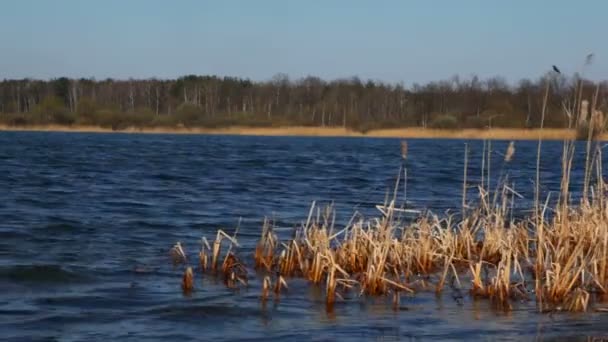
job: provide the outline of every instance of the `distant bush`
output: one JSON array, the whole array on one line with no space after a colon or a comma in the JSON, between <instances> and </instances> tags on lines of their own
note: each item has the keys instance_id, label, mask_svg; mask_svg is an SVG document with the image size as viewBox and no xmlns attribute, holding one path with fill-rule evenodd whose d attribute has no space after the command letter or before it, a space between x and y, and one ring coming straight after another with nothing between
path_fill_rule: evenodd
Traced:
<instances>
[{"instance_id":1,"label":"distant bush","mask_svg":"<svg viewBox=\"0 0 608 342\"><path fill-rule=\"evenodd\" d=\"M31 125L35 123L34 120L33 116L30 114L19 113L21 114L1 114L0 117L0 121L5 124L11 126L26 126Z\"/></svg>"},{"instance_id":2,"label":"distant bush","mask_svg":"<svg viewBox=\"0 0 608 342\"><path fill-rule=\"evenodd\" d=\"M51 123L55 123L63 125L69 125L73 124L76 120L76 116L72 113L70 113L59 98L55 97L46 97L43 101L38 104L34 110L34 114L38 122L42 124Z\"/></svg>"},{"instance_id":3,"label":"distant bush","mask_svg":"<svg viewBox=\"0 0 608 342\"><path fill-rule=\"evenodd\" d=\"M470 116L466 118L465 122L465 126L468 128L482 129L487 127L487 121L480 117L476 116Z\"/></svg>"},{"instance_id":4,"label":"distant bush","mask_svg":"<svg viewBox=\"0 0 608 342\"><path fill-rule=\"evenodd\" d=\"M177 126L176 118L172 115L159 114L161 115L154 115L154 117L150 123L150 126L155 127L173 127Z\"/></svg>"},{"instance_id":5,"label":"distant bush","mask_svg":"<svg viewBox=\"0 0 608 342\"><path fill-rule=\"evenodd\" d=\"M371 122L367 123L357 123L357 124L350 127L353 130L360 133L365 134L375 129L378 129L378 124Z\"/></svg>"},{"instance_id":6,"label":"distant bush","mask_svg":"<svg viewBox=\"0 0 608 342\"><path fill-rule=\"evenodd\" d=\"M518 116L516 112L508 115L504 115L496 118L492 121L492 127L494 128L498 127L503 128L521 128L525 127L525 116ZM559 127L558 125L553 127Z\"/></svg>"},{"instance_id":7,"label":"distant bush","mask_svg":"<svg viewBox=\"0 0 608 342\"><path fill-rule=\"evenodd\" d=\"M206 128L220 128L227 127L232 125L236 125L236 121L226 118L218 117L214 117L216 118L207 118L199 122L199 126Z\"/></svg>"},{"instance_id":8,"label":"distant bush","mask_svg":"<svg viewBox=\"0 0 608 342\"><path fill-rule=\"evenodd\" d=\"M551 128L562 128L567 127L568 123L568 119L565 115L561 115L561 113L555 113L555 115L547 115L545 119L544 126L544 127ZM521 126L525 126L525 121L524 121Z\"/></svg>"},{"instance_id":9,"label":"distant bush","mask_svg":"<svg viewBox=\"0 0 608 342\"><path fill-rule=\"evenodd\" d=\"M67 126L74 124L76 121L76 115L67 111L62 111L60 112L54 113L52 117L52 122L61 125L69 125Z\"/></svg>"},{"instance_id":10,"label":"distant bush","mask_svg":"<svg viewBox=\"0 0 608 342\"><path fill-rule=\"evenodd\" d=\"M286 125L290 123L294 125L293 121L280 118L269 120L266 115L258 115L246 113L233 113L229 116L205 117L198 120L197 125L206 128L220 128L233 126L254 127L269 127Z\"/></svg>"},{"instance_id":11,"label":"distant bush","mask_svg":"<svg viewBox=\"0 0 608 342\"><path fill-rule=\"evenodd\" d=\"M454 116L447 114L443 115L441 115L435 118L431 121L430 126L431 128L440 129L454 129L458 128L458 121Z\"/></svg>"},{"instance_id":12,"label":"distant bush","mask_svg":"<svg viewBox=\"0 0 608 342\"><path fill-rule=\"evenodd\" d=\"M368 122L368 121L363 122L359 122L355 126L348 127L356 131L364 134L374 130L394 128L402 128L410 126L407 123L407 122L391 119L387 120L380 120Z\"/></svg>"},{"instance_id":13,"label":"distant bush","mask_svg":"<svg viewBox=\"0 0 608 342\"><path fill-rule=\"evenodd\" d=\"M77 119L78 123L87 124L96 124L96 115L98 110L98 106L96 102L89 98L83 98L78 102L77 111Z\"/></svg>"},{"instance_id":14,"label":"distant bush","mask_svg":"<svg viewBox=\"0 0 608 342\"><path fill-rule=\"evenodd\" d=\"M139 107L141 108L136 108L134 112L130 113L126 113L127 117L126 119L130 125L138 127L152 126L152 124L157 116L151 109L143 107Z\"/></svg>"},{"instance_id":15,"label":"distant bush","mask_svg":"<svg viewBox=\"0 0 608 342\"><path fill-rule=\"evenodd\" d=\"M177 108L175 115L177 122L182 124L185 126L192 126L196 124L200 120L202 116L202 108L194 104L188 103L184 103Z\"/></svg>"},{"instance_id":16,"label":"distant bush","mask_svg":"<svg viewBox=\"0 0 608 342\"><path fill-rule=\"evenodd\" d=\"M106 128L110 128L113 130L117 130L121 129L122 123L121 117L121 113L116 112L107 109L103 109L96 112L95 119L95 123L102 127Z\"/></svg>"}]
</instances>

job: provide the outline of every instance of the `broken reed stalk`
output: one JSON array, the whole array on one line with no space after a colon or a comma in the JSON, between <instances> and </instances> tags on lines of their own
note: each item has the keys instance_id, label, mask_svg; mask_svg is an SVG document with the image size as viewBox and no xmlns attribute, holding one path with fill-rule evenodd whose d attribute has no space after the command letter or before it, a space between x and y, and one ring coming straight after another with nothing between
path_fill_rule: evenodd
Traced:
<instances>
[{"instance_id":1,"label":"broken reed stalk","mask_svg":"<svg viewBox=\"0 0 608 342\"><path fill-rule=\"evenodd\" d=\"M205 237L204 236L201 240L201 249L199 253L199 264L202 271L204 273L207 271L208 267L208 251L211 251L210 245Z\"/></svg>"},{"instance_id":2,"label":"broken reed stalk","mask_svg":"<svg viewBox=\"0 0 608 342\"><path fill-rule=\"evenodd\" d=\"M540 197L540 164L541 156L542 136L542 132L544 128L544 122L546 113L549 91L551 81L547 80L545 88L545 92L543 98L539 136L537 148L536 169L535 188L535 192L534 203L537 222L538 226L539 201Z\"/></svg>"},{"instance_id":3,"label":"broken reed stalk","mask_svg":"<svg viewBox=\"0 0 608 342\"><path fill-rule=\"evenodd\" d=\"M472 277L471 281L472 285L470 292L473 297L481 296L482 297L489 295L486 290L485 283L482 279L481 270L482 272L482 261L479 261L473 265L469 265Z\"/></svg>"},{"instance_id":4,"label":"broken reed stalk","mask_svg":"<svg viewBox=\"0 0 608 342\"><path fill-rule=\"evenodd\" d=\"M541 113L541 118L539 136L537 148L536 169L535 189L534 198L534 213L536 229L536 246L537 250L536 267L536 276L535 274L536 283L535 290L536 290L538 306L542 308L541 281L544 257L543 250L544 243L543 238L544 227L543 226L543 220L540 216L540 207L539 203L540 195L540 167L542 138L542 131L544 127L544 123L547 106L550 85L550 81L547 79Z\"/></svg>"},{"instance_id":5,"label":"broken reed stalk","mask_svg":"<svg viewBox=\"0 0 608 342\"><path fill-rule=\"evenodd\" d=\"M328 276L327 274L326 289L326 303L327 311L333 311L333 306L335 302L336 286L336 280L335 267L331 267Z\"/></svg>"},{"instance_id":6,"label":"broken reed stalk","mask_svg":"<svg viewBox=\"0 0 608 342\"><path fill-rule=\"evenodd\" d=\"M393 291L393 309L394 311L398 311L400 307L400 293L398 290L394 290L396 291Z\"/></svg>"},{"instance_id":7,"label":"broken reed stalk","mask_svg":"<svg viewBox=\"0 0 608 342\"><path fill-rule=\"evenodd\" d=\"M182 243L178 241L171 249L170 251L170 255L172 259L174 265L181 264L185 264L187 263L187 259L186 254L181 244Z\"/></svg>"},{"instance_id":8,"label":"broken reed stalk","mask_svg":"<svg viewBox=\"0 0 608 342\"><path fill-rule=\"evenodd\" d=\"M515 146L514 141L511 141L508 146L505 154L504 161L505 162L507 163L511 161L514 155L515 151Z\"/></svg>"},{"instance_id":9,"label":"broken reed stalk","mask_svg":"<svg viewBox=\"0 0 608 342\"><path fill-rule=\"evenodd\" d=\"M587 201L589 200L588 195L588 191L591 173L591 163L590 158L592 141L594 140L596 134L596 130L601 133L603 127L598 127L599 121L595 118L597 117L596 110L596 105L600 86L598 82L592 101L591 112L591 116L587 122L587 132L586 147L585 170L583 194L583 199Z\"/></svg>"},{"instance_id":10,"label":"broken reed stalk","mask_svg":"<svg viewBox=\"0 0 608 342\"><path fill-rule=\"evenodd\" d=\"M406 140L405 140L401 141L401 143L400 148L402 160L406 160L408 155L408 144Z\"/></svg>"},{"instance_id":11,"label":"broken reed stalk","mask_svg":"<svg viewBox=\"0 0 608 342\"><path fill-rule=\"evenodd\" d=\"M264 268L268 271L272 270L271 269L272 263L274 256L274 251L277 245L276 238L273 231L272 225L266 217L263 224L262 235L256 247L255 254L255 268L258 269ZM309 221L312 214L311 211L309 214Z\"/></svg>"},{"instance_id":12,"label":"broken reed stalk","mask_svg":"<svg viewBox=\"0 0 608 342\"><path fill-rule=\"evenodd\" d=\"M490 195L491 187L491 160L492 144L491 140L488 140L487 155L487 174L486 178L487 182L486 191L488 192L488 196Z\"/></svg>"},{"instance_id":13,"label":"broken reed stalk","mask_svg":"<svg viewBox=\"0 0 608 342\"><path fill-rule=\"evenodd\" d=\"M287 283L286 282L284 278L280 275L279 275L275 283L274 291L276 298L279 298L281 291L283 288L288 289Z\"/></svg>"},{"instance_id":14,"label":"broken reed stalk","mask_svg":"<svg viewBox=\"0 0 608 342\"><path fill-rule=\"evenodd\" d=\"M408 146L407 141L403 140L401 143L401 149L402 165L404 176L404 181L403 185L404 189L404 209L407 205L407 176L408 178L407 171L407 166Z\"/></svg>"},{"instance_id":15,"label":"broken reed stalk","mask_svg":"<svg viewBox=\"0 0 608 342\"><path fill-rule=\"evenodd\" d=\"M191 293L192 292L194 288L193 271L191 267L187 267L182 277L182 285L181 283L183 293L187 295Z\"/></svg>"},{"instance_id":16,"label":"broken reed stalk","mask_svg":"<svg viewBox=\"0 0 608 342\"><path fill-rule=\"evenodd\" d=\"M485 139L484 138L483 143L482 157L481 166L481 176L480 187L483 188L485 183L485 172L486 158L487 140Z\"/></svg>"},{"instance_id":17,"label":"broken reed stalk","mask_svg":"<svg viewBox=\"0 0 608 342\"><path fill-rule=\"evenodd\" d=\"M446 260L444 264L444 269L441 277L437 285L435 290L436 294L440 294L443 290L444 284L445 286L445 281L448 274L448 272L452 266L452 263L454 255L454 250L451 255L445 257Z\"/></svg>"},{"instance_id":18,"label":"broken reed stalk","mask_svg":"<svg viewBox=\"0 0 608 342\"><path fill-rule=\"evenodd\" d=\"M466 142L464 146L465 150L464 157L463 179L462 201L462 209L461 214L463 219L466 215L466 201L468 185L467 185L468 163L468 152L469 148L467 143Z\"/></svg>"},{"instance_id":19,"label":"broken reed stalk","mask_svg":"<svg viewBox=\"0 0 608 342\"><path fill-rule=\"evenodd\" d=\"M511 161L514 155L515 151L515 144L512 140L507 147L504 156L502 165L500 169L499 176L496 184L496 188L494 189L494 193L491 204L493 208L496 206L499 199L499 195L502 195L501 191L503 192L507 190L508 170L505 175L505 169ZM502 201L507 201L509 197L502 196Z\"/></svg>"},{"instance_id":20,"label":"broken reed stalk","mask_svg":"<svg viewBox=\"0 0 608 342\"><path fill-rule=\"evenodd\" d=\"M263 280L262 289L262 293L261 298L264 303L268 298L270 293L270 289L272 286L270 276L265 276Z\"/></svg>"}]
</instances>

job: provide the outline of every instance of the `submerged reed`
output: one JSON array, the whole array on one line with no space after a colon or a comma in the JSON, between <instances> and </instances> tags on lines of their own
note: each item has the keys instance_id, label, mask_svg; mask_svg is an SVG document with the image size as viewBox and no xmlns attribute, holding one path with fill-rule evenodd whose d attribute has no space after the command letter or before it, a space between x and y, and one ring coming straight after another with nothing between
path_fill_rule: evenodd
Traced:
<instances>
[{"instance_id":1,"label":"submerged reed","mask_svg":"<svg viewBox=\"0 0 608 342\"><path fill-rule=\"evenodd\" d=\"M193 271L191 267L187 267L182 277L182 285L181 283L183 293L187 295L188 294L192 292L194 288Z\"/></svg>"}]
</instances>

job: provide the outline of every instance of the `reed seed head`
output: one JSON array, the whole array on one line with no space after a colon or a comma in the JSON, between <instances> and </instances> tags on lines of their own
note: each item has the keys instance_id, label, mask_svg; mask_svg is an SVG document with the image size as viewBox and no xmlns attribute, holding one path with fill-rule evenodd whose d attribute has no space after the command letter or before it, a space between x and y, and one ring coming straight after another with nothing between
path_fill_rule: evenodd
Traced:
<instances>
[{"instance_id":1,"label":"reed seed head","mask_svg":"<svg viewBox=\"0 0 608 342\"><path fill-rule=\"evenodd\" d=\"M581 102L580 107L579 119L578 120L579 124L585 124L587 121L587 119L589 111L589 101L585 99Z\"/></svg>"},{"instance_id":2,"label":"reed seed head","mask_svg":"<svg viewBox=\"0 0 608 342\"><path fill-rule=\"evenodd\" d=\"M512 159L515 152L515 146L514 141L511 141L509 144L505 154L504 162L510 162Z\"/></svg>"},{"instance_id":3,"label":"reed seed head","mask_svg":"<svg viewBox=\"0 0 608 342\"><path fill-rule=\"evenodd\" d=\"M402 140L404 141L401 141L401 155L402 159L406 160L407 159L408 149L408 145L406 140Z\"/></svg>"},{"instance_id":4,"label":"reed seed head","mask_svg":"<svg viewBox=\"0 0 608 342\"><path fill-rule=\"evenodd\" d=\"M602 111L600 110L593 110L593 112L591 118L592 127L596 130L600 132L603 131L604 125L604 116Z\"/></svg>"},{"instance_id":5,"label":"reed seed head","mask_svg":"<svg viewBox=\"0 0 608 342\"><path fill-rule=\"evenodd\" d=\"M170 251L170 255L172 259L174 264L178 264L181 263L186 264L187 260L186 254L181 244L182 243L178 241L171 249Z\"/></svg>"}]
</instances>

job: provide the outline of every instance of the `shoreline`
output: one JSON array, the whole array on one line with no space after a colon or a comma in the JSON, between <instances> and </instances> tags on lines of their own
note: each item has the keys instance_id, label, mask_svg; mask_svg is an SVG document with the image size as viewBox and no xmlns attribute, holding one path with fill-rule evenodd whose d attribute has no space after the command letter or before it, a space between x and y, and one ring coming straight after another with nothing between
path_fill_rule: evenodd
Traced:
<instances>
[{"instance_id":1,"label":"shoreline","mask_svg":"<svg viewBox=\"0 0 608 342\"><path fill-rule=\"evenodd\" d=\"M11 131L58 132L91 133L132 133L155 134L185 134L263 136L291 136L314 137L363 137L386 138L435 139L480 139L503 140L537 140L541 138L545 140L561 140L575 138L575 130L550 128L546 129L512 129L499 128L489 129L471 129L449 130L413 128L396 128L371 130L365 133L358 132L340 127L307 127L301 126L279 127L251 127L235 126L223 128L209 128L149 127L131 127L118 131L97 126L81 126L44 125L18 126L0 125L0 132ZM608 140L608 134L603 134L599 140Z\"/></svg>"}]
</instances>

